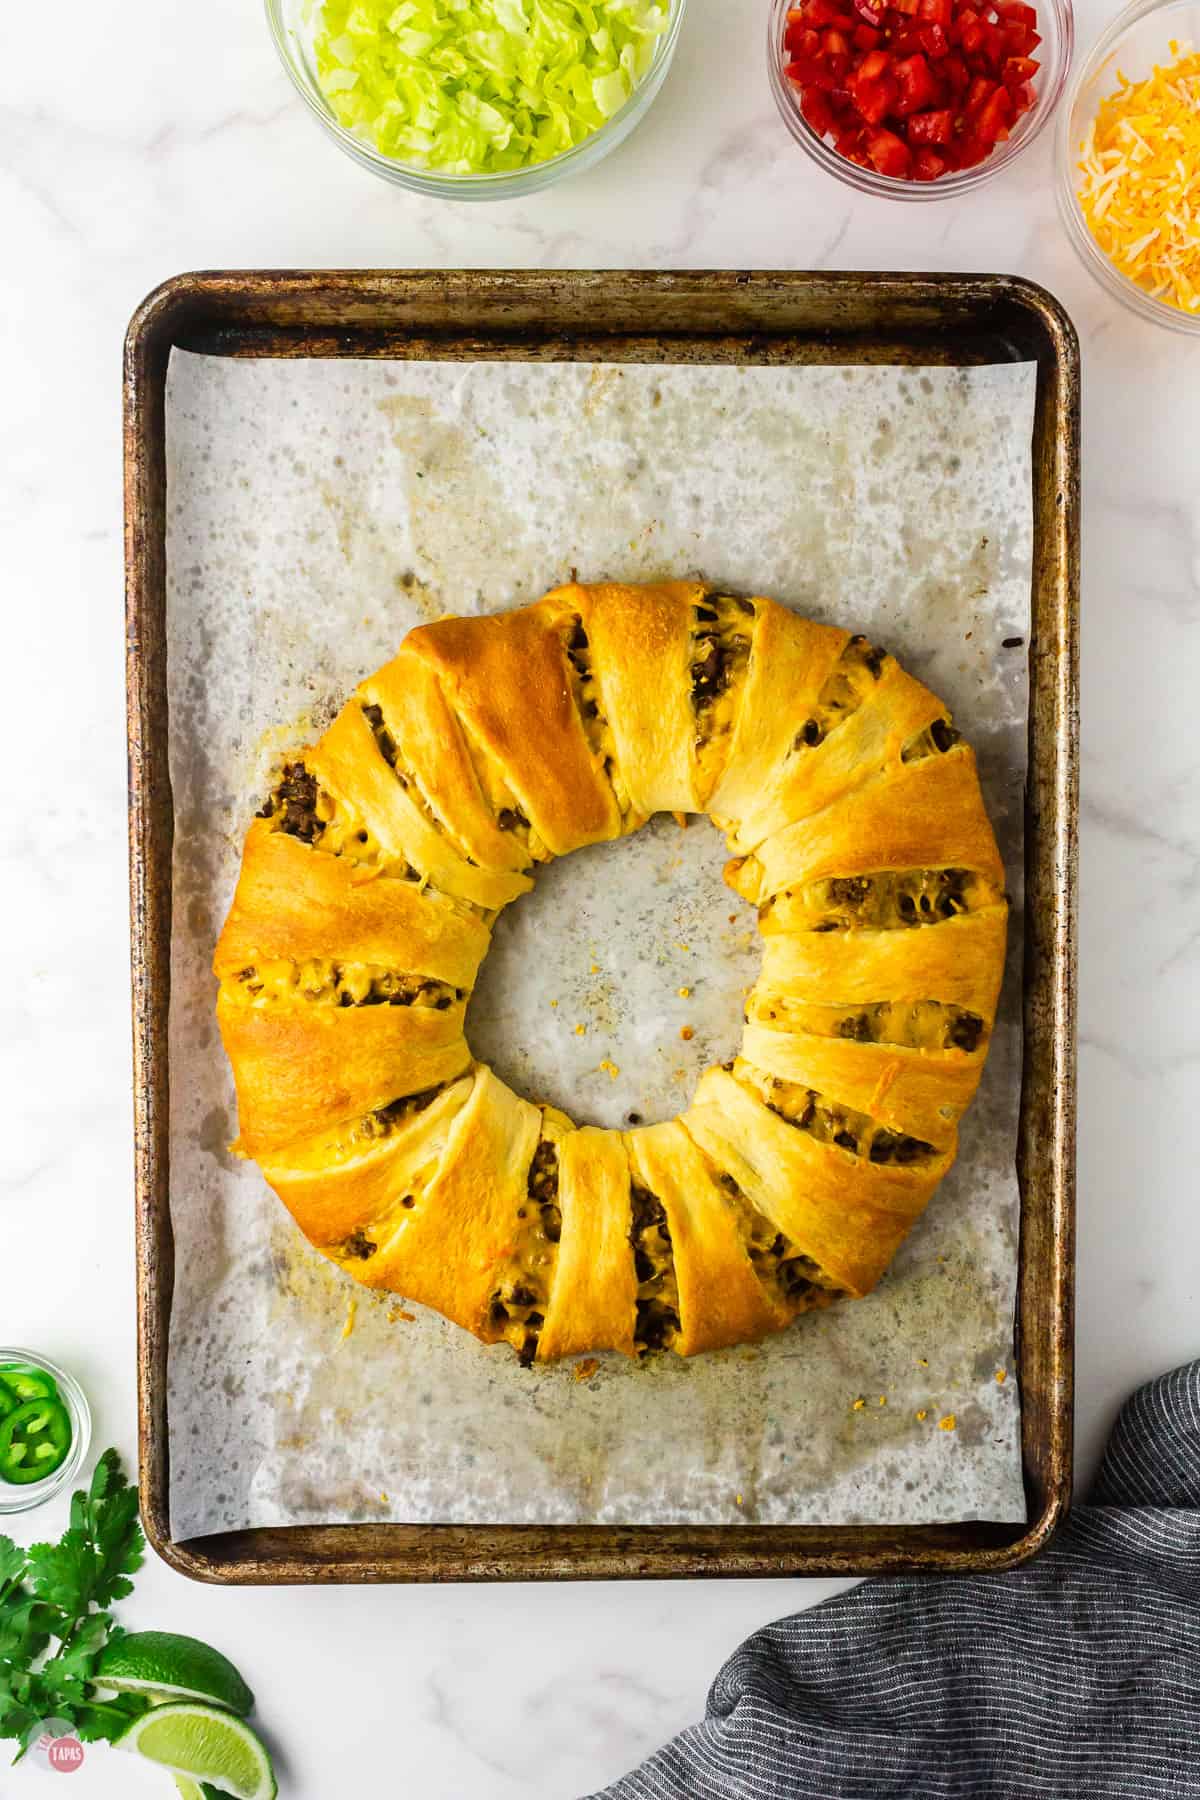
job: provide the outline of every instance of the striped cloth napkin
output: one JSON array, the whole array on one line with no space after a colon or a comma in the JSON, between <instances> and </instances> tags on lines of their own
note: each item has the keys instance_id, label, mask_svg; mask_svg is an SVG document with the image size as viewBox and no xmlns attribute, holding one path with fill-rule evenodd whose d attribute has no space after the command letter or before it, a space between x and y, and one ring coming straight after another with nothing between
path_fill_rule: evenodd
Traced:
<instances>
[{"instance_id":1,"label":"striped cloth napkin","mask_svg":"<svg viewBox=\"0 0 1200 1800\"><path fill-rule=\"evenodd\" d=\"M1200 1800L1200 1367L1198 1360L1136 1391L1119 1416L1090 1503L1077 1509L1048 1549L1030 1565L1000 1576L878 1579L754 1634L728 1661L710 1690L704 1722L688 1729L637 1770L590 1800L968 1800Z\"/></svg>"}]
</instances>

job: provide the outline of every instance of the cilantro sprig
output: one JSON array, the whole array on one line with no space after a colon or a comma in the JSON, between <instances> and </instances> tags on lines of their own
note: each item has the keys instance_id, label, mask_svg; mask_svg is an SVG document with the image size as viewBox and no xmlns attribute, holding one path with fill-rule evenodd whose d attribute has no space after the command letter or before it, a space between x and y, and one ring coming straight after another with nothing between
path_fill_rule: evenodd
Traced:
<instances>
[{"instance_id":1,"label":"cilantro sprig","mask_svg":"<svg viewBox=\"0 0 1200 1800\"><path fill-rule=\"evenodd\" d=\"M138 1519L138 1496L123 1474L117 1452L110 1448L99 1460L88 1488L73 1494L69 1527L57 1544L43 1543L24 1549L0 1535L0 1739L17 1739L19 1760L46 1719L66 1721L83 1741L114 1740L148 1704L143 1696L123 1695L103 1703L95 1698L93 1678L102 1649L121 1635L108 1609L132 1591L131 1575L141 1566L145 1546Z\"/></svg>"}]
</instances>

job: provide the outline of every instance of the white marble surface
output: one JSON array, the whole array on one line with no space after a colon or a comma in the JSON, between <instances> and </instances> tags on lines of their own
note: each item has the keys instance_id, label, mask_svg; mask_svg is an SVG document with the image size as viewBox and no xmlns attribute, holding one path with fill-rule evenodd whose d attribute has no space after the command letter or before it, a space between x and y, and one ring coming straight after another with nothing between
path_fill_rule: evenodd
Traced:
<instances>
[{"instance_id":1,"label":"white marble surface","mask_svg":"<svg viewBox=\"0 0 1200 1800\"><path fill-rule=\"evenodd\" d=\"M96 1404L98 1441L134 1450L119 439L120 339L132 306L164 276L188 267L253 265L710 266L1011 269L1059 293L1080 326L1086 373L1080 1109L1079 1445L1086 1478L1118 1400L1133 1383L1200 1348L1194 1119L1200 1058L1200 824L1195 696L1200 689L1200 347L1129 318L1078 267L1054 214L1048 142L972 201L917 208L855 198L806 164L775 118L762 67L762 0L693 0L669 83L640 133L600 168L526 204L459 209L411 200L358 171L322 141L279 72L255 0L125 0L118 10L71 3L50 21L42 8L7 9L0 37L1 590L7 672L2 738L9 781L0 911L9 960L0 1051L8 1124L0 1149L0 1337L37 1344L77 1368ZM828 1593L831 1584L762 1583L238 1593L194 1588L152 1561L126 1611L130 1623L194 1631L232 1650L256 1686L289 1798L318 1800L406 1791L429 1800L566 1800L614 1775L699 1711L716 1666L750 1628ZM164 1781L101 1750L89 1755L78 1786L100 1798L166 1791ZM0 1768L0 1797L36 1790L39 1775ZM1088 46L1112 8L1084 0L1079 35Z\"/></svg>"}]
</instances>

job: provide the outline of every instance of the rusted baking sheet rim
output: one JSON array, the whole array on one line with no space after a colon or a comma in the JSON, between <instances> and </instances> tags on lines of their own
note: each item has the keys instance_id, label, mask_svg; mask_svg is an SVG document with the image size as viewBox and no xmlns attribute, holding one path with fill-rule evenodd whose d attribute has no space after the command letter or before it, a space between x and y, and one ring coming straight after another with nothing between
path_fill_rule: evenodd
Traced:
<instances>
[{"instance_id":1,"label":"rusted baking sheet rim","mask_svg":"<svg viewBox=\"0 0 1200 1800\"><path fill-rule=\"evenodd\" d=\"M1078 735L1079 353L1075 330L1058 301L1017 277L785 272L266 272L183 274L153 292L134 314L126 340L124 398L127 657L141 1504L147 1532L162 1557L189 1577L224 1583L342 1582L816 1575L1002 1570L1026 1560L1046 1544L1069 1505L1072 1462L1075 1070L1075 919ZM170 1526L166 1369L174 1267L170 1214L168 1017L170 969L172 824L166 701L165 381L173 347L230 355L944 364L1031 359L1039 365L1034 445L1034 562L1029 771L1027 792L1024 1064L1018 1162L1022 1199L1016 1354L1028 1525L777 1527L429 1526L376 1524L258 1529L177 1542Z\"/></svg>"}]
</instances>

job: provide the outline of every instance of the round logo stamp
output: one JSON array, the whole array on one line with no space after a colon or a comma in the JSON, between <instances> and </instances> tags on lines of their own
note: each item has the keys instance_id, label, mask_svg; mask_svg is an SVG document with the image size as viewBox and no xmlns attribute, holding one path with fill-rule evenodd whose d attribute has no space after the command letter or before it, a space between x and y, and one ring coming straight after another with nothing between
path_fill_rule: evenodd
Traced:
<instances>
[{"instance_id":1,"label":"round logo stamp","mask_svg":"<svg viewBox=\"0 0 1200 1800\"><path fill-rule=\"evenodd\" d=\"M84 1750L79 1740L74 1735L52 1740L48 1747L47 1756L49 1768L56 1772L73 1772L82 1766L84 1759Z\"/></svg>"},{"instance_id":2,"label":"round logo stamp","mask_svg":"<svg viewBox=\"0 0 1200 1800\"><path fill-rule=\"evenodd\" d=\"M85 1750L69 1721L57 1718L51 1718L42 1721L30 1735L28 1761L42 1770L58 1773L73 1773L82 1767L85 1759Z\"/></svg>"}]
</instances>

